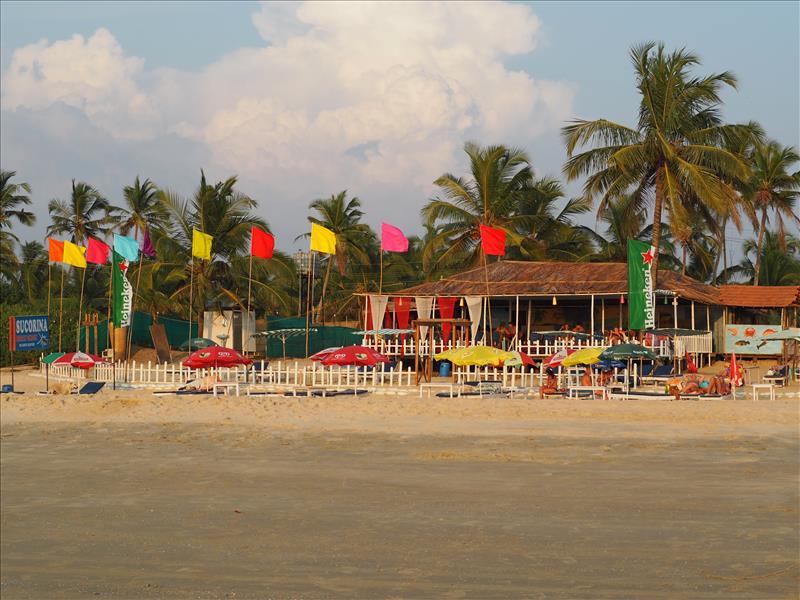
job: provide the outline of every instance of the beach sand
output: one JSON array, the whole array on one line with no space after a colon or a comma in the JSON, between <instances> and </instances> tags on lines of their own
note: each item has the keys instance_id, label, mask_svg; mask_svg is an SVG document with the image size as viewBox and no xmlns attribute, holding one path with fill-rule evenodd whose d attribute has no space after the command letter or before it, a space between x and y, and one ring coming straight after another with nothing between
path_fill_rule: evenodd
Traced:
<instances>
[{"instance_id":1,"label":"beach sand","mask_svg":"<svg viewBox=\"0 0 800 600\"><path fill-rule=\"evenodd\" d=\"M800 583L798 398L774 401L647 401L456 399L379 396L316 398L178 397L106 390L95 396L3 395L0 401L0 527L0 593L3 598L426 598L797 598ZM20 375L17 387L30 391L44 387L40 378Z\"/></svg>"}]
</instances>

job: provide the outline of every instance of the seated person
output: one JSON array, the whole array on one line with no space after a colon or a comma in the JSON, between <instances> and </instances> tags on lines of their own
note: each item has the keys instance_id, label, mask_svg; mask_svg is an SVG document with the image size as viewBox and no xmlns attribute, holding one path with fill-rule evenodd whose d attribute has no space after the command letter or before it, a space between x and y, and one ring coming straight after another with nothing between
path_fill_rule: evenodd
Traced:
<instances>
[{"instance_id":1,"label":"seated person","mask_svg":"<svg viewBox=\"0 0 800 600\"><path fill-rule=\"evenodd\" d=\"M581 386L593 386L592 379L591 368L587 366L584 372L581 377Z\"/></svg>"},{"instance_id":2,"label":"seated person","mask_svg":"<svg viewBox=\"0 0 800 600\"><path fill-rule=\"evenodd\" d=\"M510 348L510 346L514 339L517 335L517 329L513 323L509 322L505 328L505 336Z\"/></svg>"},{"instance_id":3,"label":"seated person","mask_svg":"<svg viewBox=\"0 0 800 600\"><path fill-rule=\"evenodd\" d=\"M581 323L577 323L575 327L574 327L572 331L576 333L583 333L586 331Z\"/></svg>"},{"instance_id":4,"label":"seated person","mask_svg":"<svg viewBox=\"0 0 800 600\"><path fill-rule=\"evenodd\" d=\"M546 393L547 394L557 393L561 390L558 389L558 379L555 373L552 369L548 368L546 371L547 377L545 382L540 388L540 399L543 399Z\"/></svg>"},{"instance_id":5,"label":"seated person","mask_svg":"<svg viewBox=\"0 0 800 600\"><path fill-rule=\"evenodd\" d=\"M492 346L497 347L502 347L502 343L505 335L505 322L501 322L498 327L493 330L492 339Z\"/></svg>"},{"instance_id":6,"label":"seated person","mask_svg":"<svg viewBox=\"0 0 800 600\"><path fill-rule=\"evenodd\" d=\"M599 378L599 385L604 386L608 386L612 382L613 378L613 373L610 369L602 372Z\"/></svg>"},{"instance_id":7,"label":"seated person","mask_svg":"<svg viewBox=\"0 0 800 600\"><path fill-rule=\"evenodd\" d=\"M570 331L571 329L569 324L568 323L564 323L560 329L560 331Z\"/></svg>"}]
</instances>

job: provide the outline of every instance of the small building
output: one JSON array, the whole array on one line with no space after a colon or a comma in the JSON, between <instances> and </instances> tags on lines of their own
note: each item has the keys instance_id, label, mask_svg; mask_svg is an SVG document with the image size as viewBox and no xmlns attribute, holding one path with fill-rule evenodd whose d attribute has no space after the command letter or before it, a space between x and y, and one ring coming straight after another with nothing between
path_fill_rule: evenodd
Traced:
<instances>
[{"instance_id":1,"label":"small building","mask_svg":"<svg viewBox=\"0 0 800 600\"><path fill-rule=\"evenodd\" d=\"M590 334L580 344L570 341L572 345L609 345L609 333L616 328L628 330L628 268L626 263L539 262L503 260L389 294L358 294L365 297L364 312L365 329L374 331L383 328L408 328L409 318L465 318L471 321L472 339L479 343L488 339L501 323L516 333L507 343L515 349L539 356L552 352L554 345L541 339L540 333L565 329L582 331ZM800 304L800 286L789 289L754 286L712 286L672 271L659 269L656 283L656 327L701 330L708 333L678 338L673 341L645 340L662 354L682 354L686 352L709 356L714 353L726 351L721 341L734 314L730 310L748 305L726 307L723 297L744 297L738 288L749 287L747 298L758 298L757 309L774 311L761 317L788 326L797 320L797 309ZM382 349L391 353L405 354L410 348L396 348L397 344L409 345L410 340L382 341ZM377 343L373 336L365 336L365 343ZM398 310L398 300L406 311ZM448 341L441 339L444 348Z\"/></svg>"}]
</instances>

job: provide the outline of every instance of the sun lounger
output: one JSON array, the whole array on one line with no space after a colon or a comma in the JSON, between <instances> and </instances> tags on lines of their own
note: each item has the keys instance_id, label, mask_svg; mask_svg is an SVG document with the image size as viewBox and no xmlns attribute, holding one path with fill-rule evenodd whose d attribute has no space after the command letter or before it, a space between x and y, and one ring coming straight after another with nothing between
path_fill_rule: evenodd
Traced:
<instances>
[{"instance_id":1,"label":"sun lounger","mask_svg":"<svg viewBox=\"0 0 800 600\"><path fill-rule=\"evenodd\" d=\"M668 364L664 365L659 365L648 374L641 377L641 381L645 384L650 383L650 384L663 383L672 377L673 366Z\"/></svg>"},{"instance_id":2,"label":"sun lounger","mask_svg":"<svg viewBox=\"0 0 800 600\"><path fill-rule=\"evenodd\" d=\"M210 395L213 393L209 390L183 389L179 389L177 390L165 390L155 391L151 393L154 395Z\"/></svg>"},{"instance_id":3,"label":"sun lounger","mask_svg":"<svg viewBox=\"0 0 800 600\"><path fill-rule=\"evenodd\" d=\"M78 394L84 394L91 395L95 394L103 388L106 382L87 382L78 392Z\"/></svg>"}]
</instances>

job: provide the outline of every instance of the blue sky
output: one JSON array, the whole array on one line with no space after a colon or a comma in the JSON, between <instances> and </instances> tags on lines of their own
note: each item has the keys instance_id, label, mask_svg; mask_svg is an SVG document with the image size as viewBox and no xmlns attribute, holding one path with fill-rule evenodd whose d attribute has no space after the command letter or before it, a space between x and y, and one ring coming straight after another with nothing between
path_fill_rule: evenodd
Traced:
<instances>
[{"instance_id":1,"label":"blue sky","mask_svg":"<svg viewBox=\"0 0 800 600\"><path fill-rule=\"evenodd\" d=\"M647 40L663 41L670 47L685 46L703 57L702 72L732 70L740 80L739 91L726 93L725 117L732 121L755 119L779 142L800 146L800 4L791 2L662 3L539 3L475 7L453 3L442 9L419 3L396 13L388 6L343 5L352 15L312 7L298 19L287 5L264 8L258 3L122 2L3 2L0 6L0 37L3 78L2 164L33 184L37 210L43 217L47 199L67 194L70 176L93 182L114 201L138 172L188 196L196 184L201 166L215 179L238 173L244 190L258 198L283 248L300 247L292 239L304 230L307 202L346 188L363 198L372 225L384 219L414 231L419 229L418 211L430 193L431 175L464 168L460 148L465 139L521 145L530 151L537 172L557 174L565 155L557 131L565 117L602 117L633 123L637 102L628 55L629 46ZM8 76L16 52L45 38L49 41L25 56L60 73L59 56L69 57L70 82L43 86ZM488 49L466 62L449 61L460 36L447 27L456 15L465 41L481 39ZM79 34L87 41L101 28L110 34L48 53L53 44ZM84 98L80 64L109 88L94 85ZM427 56L436 56L440 70L431 69ZM372 97L375 89L388 89L387 96ZM748 236L748 231L730 234L736 241ZM405 70L392 69L396 61L407 62ZM131 94L139 99L135 107L126 104ZM321 35L307 34L312 25ZM30 236L42 234L42 224Z\"/></svg>"}]
</instances>

